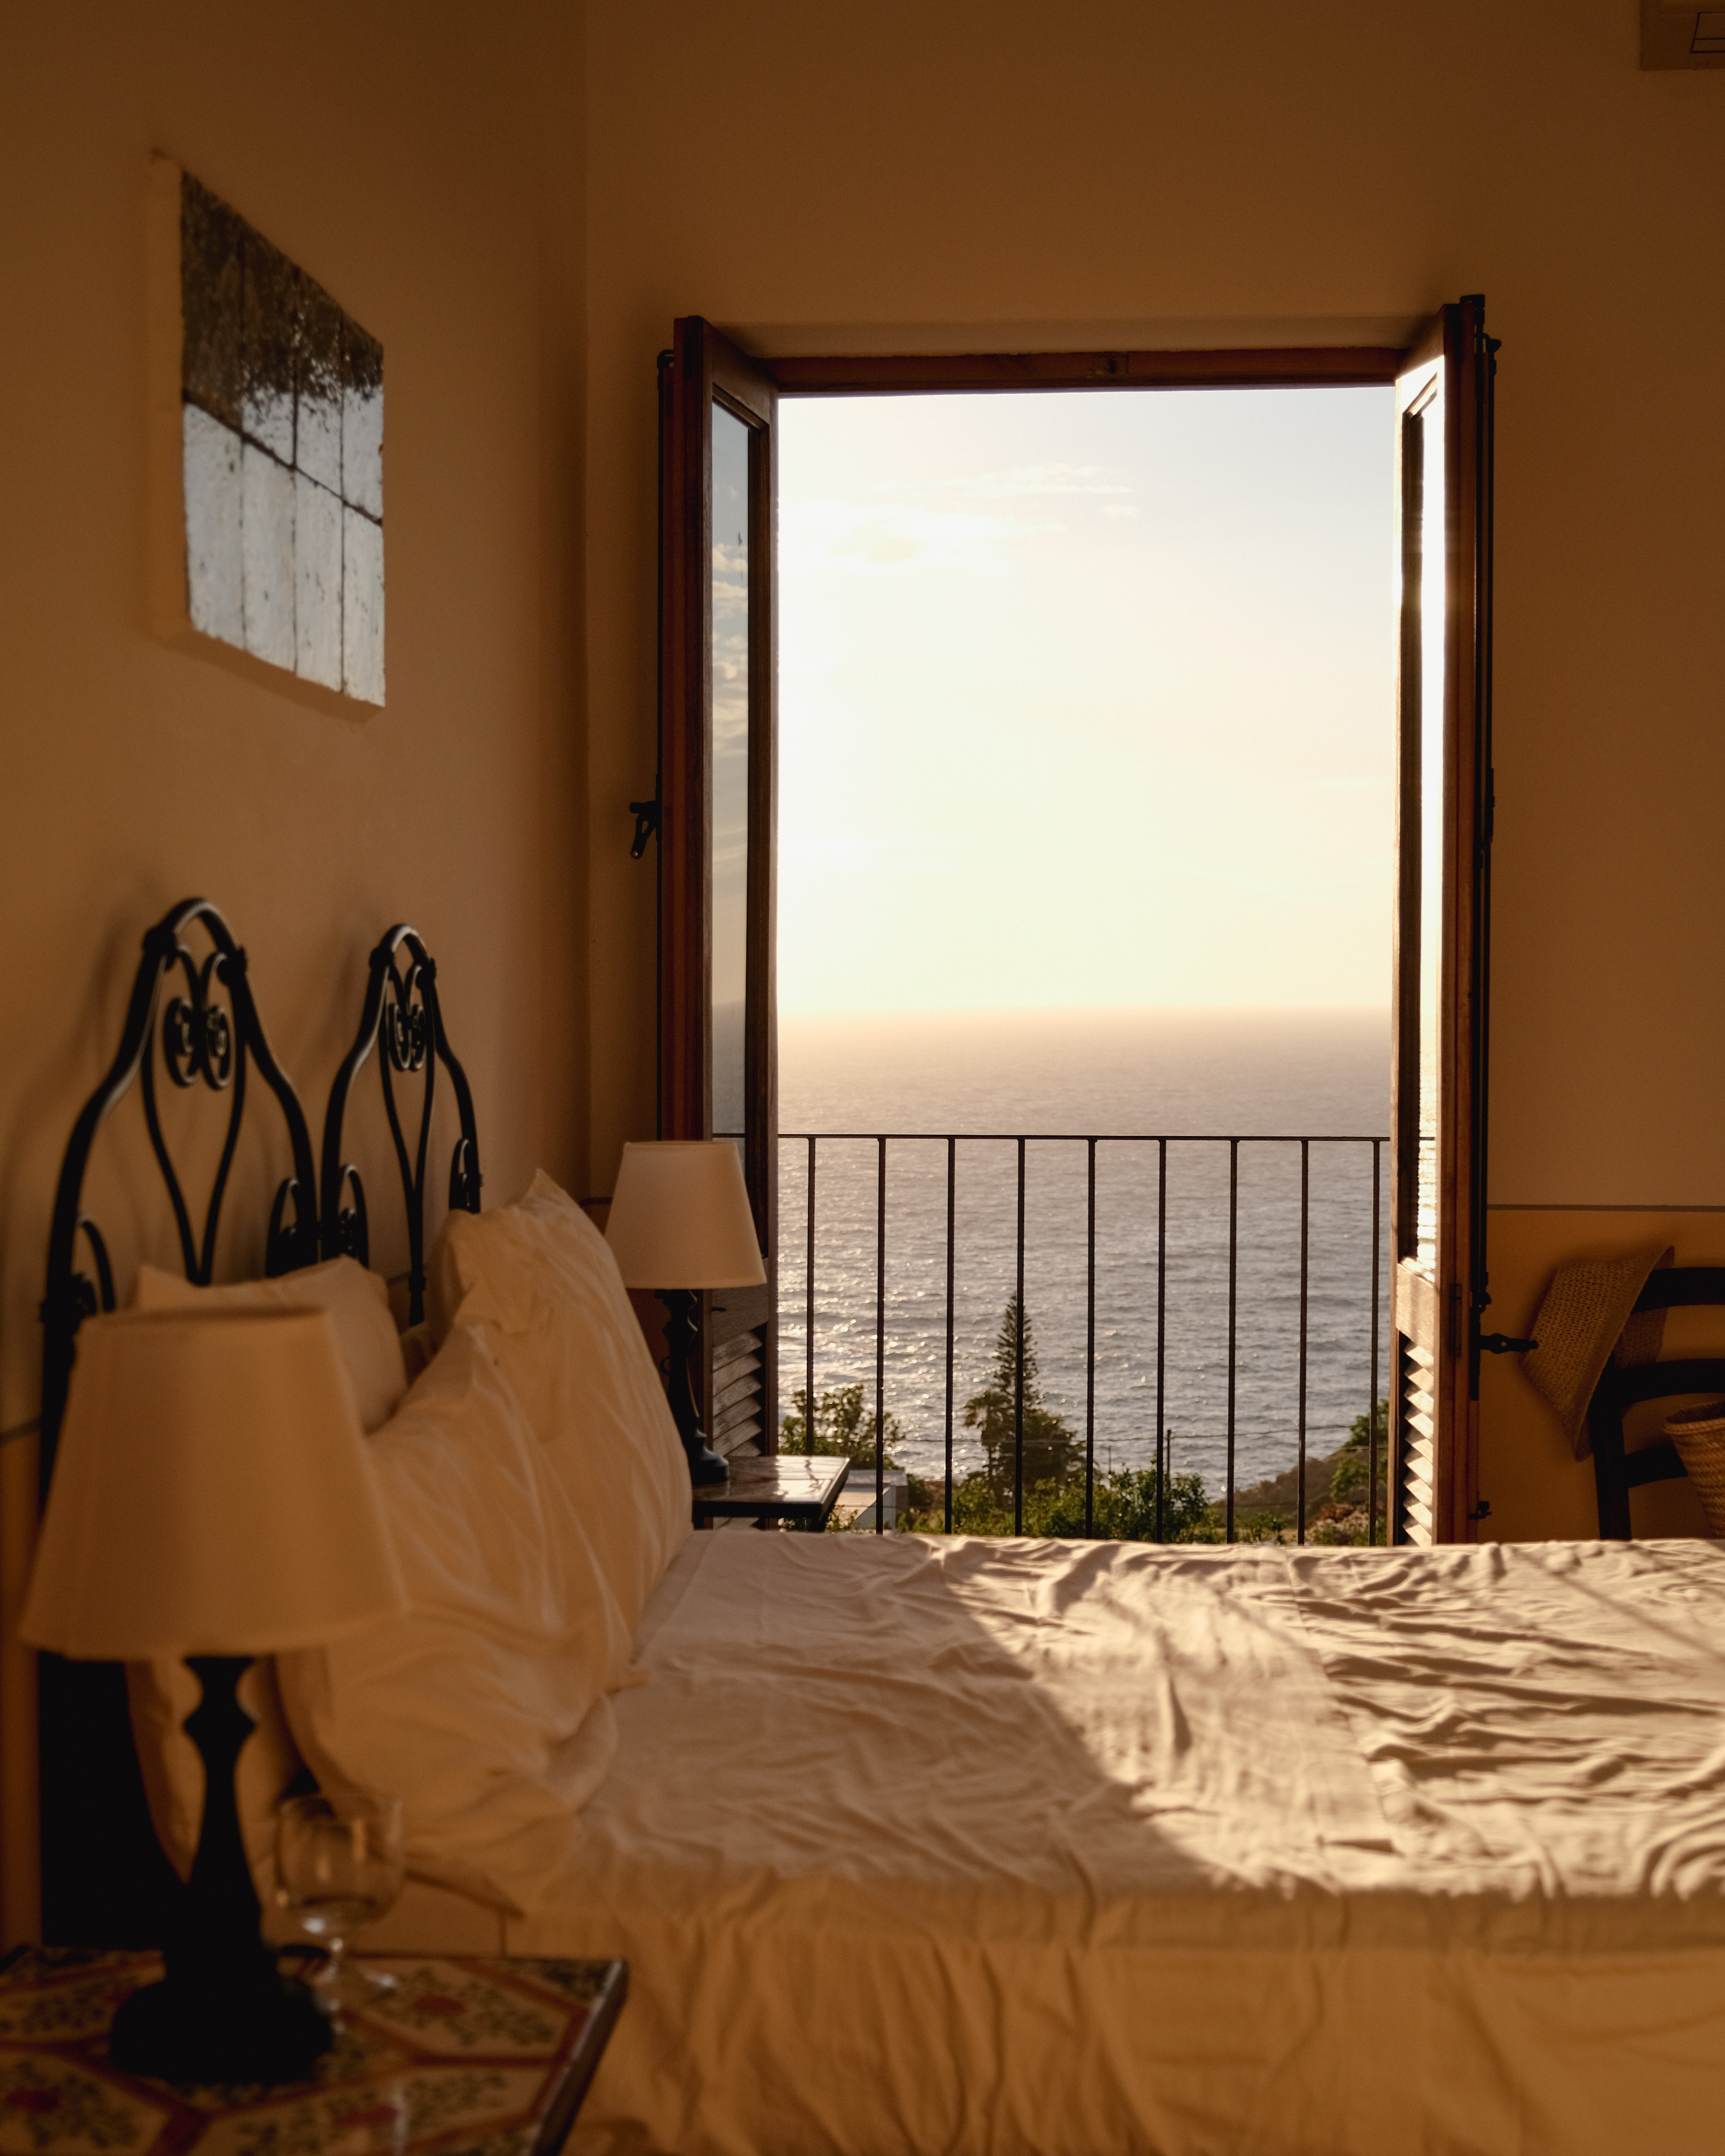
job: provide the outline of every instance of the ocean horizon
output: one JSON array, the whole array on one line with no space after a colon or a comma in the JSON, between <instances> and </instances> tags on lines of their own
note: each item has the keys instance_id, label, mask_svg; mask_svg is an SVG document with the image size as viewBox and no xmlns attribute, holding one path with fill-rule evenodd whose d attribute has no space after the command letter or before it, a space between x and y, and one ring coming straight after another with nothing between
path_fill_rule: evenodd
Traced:
<instances>
[{"instance_id":1,"label":"ocean horizon","mask_svg":"<svg viewBox=\"0 0 1725 2156\"><path fill-rule=\"evenodd\" d=\"M816 1394L859 1382L874 1406L879 1137L888 1137L884 1403L900 1460L922 1476L942 1472L947 1437L947 1134L955 1135L952 1435L955 1476L981 1462L980 1447L963 1425L963 1403L983 1386L1014 1276L1019 1135L1025 1144L1025 1298L1045 1402L1092 1445L1098 1471L1154 1462L1161 1288L1160 1414L1177 1471L1202 1473L1213 1498L1223 1494L1227 1456L1230 1152L1238 1157L1234 1481L1241 1489L1292 1466L1299 1448L1300 1188L1302 1149L1307 1170L1306 1445L1309 1457L1332 1451L1384 1388L1387 1352L1387 1146L1382 1152L1377 1266L1373 1260L1373 1140L1388 1137L1389 1027L1386 1011L1350 1009L1131 1009L791 1014L780 1019L780 1411L788 1413L806 1377L807 1153L801 1133L866 1133L819 1143L815 1188L814 1382ZM1094 1388L1086 1386L1088 1137L1096 1137ZM1369 1367L1373 1270L1379 1298L1378 1370Z\"/></svg>"}]
</instances>

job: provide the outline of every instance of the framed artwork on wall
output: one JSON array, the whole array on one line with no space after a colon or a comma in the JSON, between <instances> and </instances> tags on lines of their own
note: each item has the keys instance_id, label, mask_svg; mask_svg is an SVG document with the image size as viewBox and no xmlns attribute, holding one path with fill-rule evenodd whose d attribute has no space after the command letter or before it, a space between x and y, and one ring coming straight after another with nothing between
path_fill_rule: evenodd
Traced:
<instances>
[{"instance_id":1,"label":"framed artwork on wall","mask_svg":"<svg viewBox=\"0 0 1725 2156\"><path fill-rule=\"evenodd\" d=\"M171 160L156 158L150 175L154 599L158 629L333 696L348 706L376 707L385 702L382 345L242 216Z\"/></svg>"}]
</instances>

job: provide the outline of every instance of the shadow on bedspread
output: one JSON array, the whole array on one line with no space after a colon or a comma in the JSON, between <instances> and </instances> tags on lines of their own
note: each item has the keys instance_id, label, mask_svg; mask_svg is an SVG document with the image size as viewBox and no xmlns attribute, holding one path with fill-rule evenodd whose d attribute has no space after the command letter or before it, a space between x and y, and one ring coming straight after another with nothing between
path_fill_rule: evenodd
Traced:
<instances>
[{"instance_id":1,"label":"shadow on bedspread","mask_svg":"<svg viewBox=\"0 0 1725 2156\"><path fill-rule=\"evenodd\" d=\"M1119 1546L735 1535L699 1539L662 1589L639 1651L647 1683L619 1698L619 1761L589 1809L577 1871L511 1945L629 1954L635 1994L583 2126L581 2146L682 2151L1212 2149L1310 2152L1609 2148L1630 2128L1675 2150L1715 2145L1692 2107L1717 2081L1725 2025L1724 1802L1725 1560L1708 1544L1401 1552L1164 1552Z\"/></svg>"}]
</instances>

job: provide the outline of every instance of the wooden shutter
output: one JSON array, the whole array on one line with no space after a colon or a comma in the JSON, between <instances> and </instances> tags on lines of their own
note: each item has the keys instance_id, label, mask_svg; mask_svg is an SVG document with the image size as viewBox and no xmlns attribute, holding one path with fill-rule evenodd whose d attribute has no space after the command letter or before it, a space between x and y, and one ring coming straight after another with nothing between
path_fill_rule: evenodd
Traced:
<instances>
[{"instance_id":1,"label":"wooden shutter","mask_svg":"<svg viewBox=\"0 0 1725 2156\"><path fill-rule=\"evenodd\" d=\"M720 1291L703 1301L703 1362L706 1436L716 1450L777 1449L776 659L776 387L770 375L698 316L680 319L661 368L660 885L660 1133L664 1137L737 1137L768 1279L764 1288Z\"/></svg>"},{"instance_id":2,"label":"wooden shutter","mask_svg":"<svg viewBox=\"0 0 1725 2156\"><path fill-rule=\"evenodd\" d=\"M1491 811L1491 418L1495 346L1483 331L1483 301L1476 295L1445 308L1408 356L1398 381L1399 537L1402 576L1398 708L1398 796L1392 1081L1392 1533L1399 1542L1445 1542L1469 1537L1476 1508L1479 1318L1488 1300L1485 1259Z\"/></svg>"}]
</instances>

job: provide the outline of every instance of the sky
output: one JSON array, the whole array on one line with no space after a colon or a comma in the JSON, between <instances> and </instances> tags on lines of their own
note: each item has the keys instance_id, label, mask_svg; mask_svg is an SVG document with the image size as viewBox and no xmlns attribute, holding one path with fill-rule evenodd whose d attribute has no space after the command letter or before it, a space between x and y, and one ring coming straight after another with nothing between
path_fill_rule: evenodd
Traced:
<instances>
[{"instance_id":1,"label":"sky","mask_svg":"<svg viewBox=\"0 0 1725 2156\"><path fill-rule=\"evenodd\" d=\"M883 1010L1388 1005L1389 981L1395 656L1392 391L1381 388L782 399L779 408L780 779L779 1006L786 1014Z\"/></svg>"}]
</instances>

